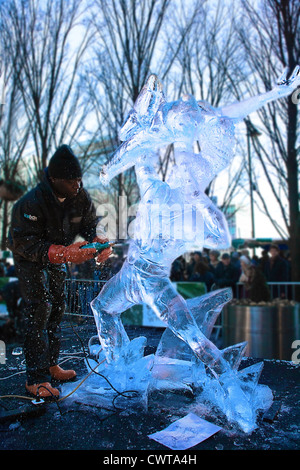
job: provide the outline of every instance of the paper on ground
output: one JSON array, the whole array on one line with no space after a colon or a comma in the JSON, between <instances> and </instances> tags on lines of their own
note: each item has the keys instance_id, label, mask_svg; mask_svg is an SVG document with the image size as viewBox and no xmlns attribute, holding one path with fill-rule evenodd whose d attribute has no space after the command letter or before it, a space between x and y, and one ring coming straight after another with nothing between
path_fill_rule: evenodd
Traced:
<instances>
[{"instance_id":1,"label":"paper on ground","mask_svg":"<svg viewBox=\"0 0 300 470\"><path fill-rule=\"evenodd\" d=\"M148 437L174 450L184 450L194 446L208 438L220 430L220 427L202 419L193 413L189 413L188 415L174 422L165 429L150 435Z\"/></svg>"}]
</instances>

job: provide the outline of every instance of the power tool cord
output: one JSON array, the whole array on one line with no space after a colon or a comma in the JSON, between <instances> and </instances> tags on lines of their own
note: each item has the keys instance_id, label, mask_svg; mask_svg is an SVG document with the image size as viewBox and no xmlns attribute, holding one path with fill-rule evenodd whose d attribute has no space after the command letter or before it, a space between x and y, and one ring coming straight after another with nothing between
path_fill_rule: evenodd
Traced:
<instances>
[{"instance_id":1,"label":"power tool cord","mask_svg":"<svg viewBox=\"0 0 300 470\"><path fill-rule=\"evenodd\" d=\"M118 391L109 380L109 379L102 374L95 370L105 361L105 359L97 364L93 369L89 362L89 358L85 351L85 347L81 338L74 328L70 321L70 325L74 333L80 341L81 346L86 362L88 366L91 370L70 393L63 397L59 398L55 397L52 392L48 388L41 384L38 388L38 392L40 388L45 388L52 396L61 413L58 403L64 400L73 394L88 378L92 373L94 373L105 379L111 388L115 391L117 395L113 399L113 405L116 410L123 410L115 405L116 399L121 396L128 398L132 398L132 396L128 396L128 394L134 394L138 395L139 392L135 390L126 390L122 392ZM40 398L38 393L36 397L31 397L20 395L4 395L0 396L0 398L13 398L24 399L38 402Z\"/></svg>"}]
</instances>

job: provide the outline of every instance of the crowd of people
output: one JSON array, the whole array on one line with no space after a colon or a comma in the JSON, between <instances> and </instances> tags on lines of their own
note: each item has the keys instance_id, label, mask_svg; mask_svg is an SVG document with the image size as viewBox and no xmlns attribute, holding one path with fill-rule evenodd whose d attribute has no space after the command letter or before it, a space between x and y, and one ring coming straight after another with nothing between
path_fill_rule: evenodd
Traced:
<instances>
[{"instance_id":1,"label":"crowd of people","mask_svg":"<svg viewBox=\"0 0 300 470\"><path fill-rule=\"evenodd\" d=\"M183 256L176 259L171 267L170 279L174 282L200 282L205 284L207 292L217 289L227 287L232 287L234 297L240 297L247 296L254 301L269 300L270 294L267 284L268 282L285 283L290 281L290 259L282 253L277 245L272 244L268 250L263 250L260 256L250 256L249 250L236 251L221 253L216 250L195 251L187 257ZM124 259L122 253L113 255L101 264L96 264L94 259L78 265L73 263L68 263L68 278L75 280L96 280L107 281L121 269ZM3 261L0 265L0 278L13 277L11 281L0 286L0 300L6 303L9 317L19 318L19 311L22 306L21 297L18 281L14 276L15 270L13 264Z\"/></svg>"},{"instance_id":2,"label":"crowd of people","mask_svg":"<svg viewBox=\"0 0 300 470\"><path fill-rule=\"evenodd\" d=\"M242 283L250 295L260 295L267 282L281 283L290 282L290 259L282 253L277 245L272 244L268 250L263 250L260 256L250 256L249 250L236 251L221 253L215 250L196 251L190 254L188 262L184 255L175 260L171 268L170 279L174 282L200 282L205 284L207 292L218 288L231 287L235 296L238 286ZM96 264L94 259L78 265L73 263L68 263L68 278L76 280L97 280L106 281L116 274L121 268L124 260L122 253L112 255L112 256L100 264ZM8 305L15 304L19 297L18 280L14 280L0 288L0 300L7 300ZM0 278L16 276L14 265L3 260L0 264ZM266 290L263 297L268 298Z\"/></svg>"},{"instance_id":3,"label":"crowd of people","mask_svg":"<svg viewBox=\"0 0 300 470\"><path fill-rule=\"evenodd\" d=\"M173 264L170 276L172 281L179 282L187 281L190 282L201 282L205 284L208 292L217 288L232 287L234 296L239 295L240 283L245 288L243 293L254 301L269 300L270 294L267 283L285 283L290 281L290 261L288 257L283 255L278 245L272 243L268 250L263 250L261 256L254 255L251 258L249 250L234 251L222 254L218 251L214 250L207 250L192 253L188 262L183 256L177 259Z\"/></svg>"},{"instance_id":4,"label":"crowd of people","mask_svg":"<svg viewBox=\"0 0 300 470\"><path fill-rule=\"evenodd\" d=\"M290 282L290 258L282 252L278 245L273 244L263 251L260 256L251 256L249 249L221 253L216 250L210 250L196 251L176 259L171 267L170 279L174 282L200 282L204 284L207 292L220 288L231 287L234 297L243 298L247 297L255 302L266 301L270 300L271 295L268 283L278 283L278 286L274 287L272 293L275 297L286 297L286 288L279 283ZM93 261L87 262L82 265L69 265L69 278L76 280L85 279L107 281L121 269L124 259L123 252L114 254L98 267Z\"/></svg>"}]
</instances>

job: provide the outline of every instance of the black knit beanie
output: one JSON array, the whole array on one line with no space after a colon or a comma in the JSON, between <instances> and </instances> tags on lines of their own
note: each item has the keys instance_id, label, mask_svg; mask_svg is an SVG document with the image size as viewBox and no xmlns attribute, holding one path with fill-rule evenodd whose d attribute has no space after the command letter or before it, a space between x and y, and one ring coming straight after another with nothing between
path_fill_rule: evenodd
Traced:
<instances>
[{"instance_id":1,"label":"black knit beanie","mask_svg":"<svg viewBox=\"0 0 300 470\"><path fill-rule=\"evenodd\" d=\"M51 158L49 162L48 169L48 173L50 177L61 179L74 179L82 177L82 172L80 164L78 158L74 154L70 147L66 145L61 145L56 151Z\"/></svg>"}]
</instances>

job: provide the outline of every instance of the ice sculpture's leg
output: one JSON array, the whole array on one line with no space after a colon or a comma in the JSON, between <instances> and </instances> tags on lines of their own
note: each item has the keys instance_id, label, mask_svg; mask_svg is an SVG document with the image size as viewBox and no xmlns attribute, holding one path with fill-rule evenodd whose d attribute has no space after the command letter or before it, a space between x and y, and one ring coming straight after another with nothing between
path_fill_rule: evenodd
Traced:
<instances>
[{"instance_id":1,"label":"ice sculpture's leg","mask_svg":"<svg viewBox=\"0 0 300 470\"><path fill-rule=\"evenodd\" d=\"M225 288L210 292L204 295L186 300L186 304L201 331L208 340L210 338L213 328L225 304L229 302L232 298L232 292L231 288ZM162 336L156 351L156 356L160 356L190 361L193 355L194 355L190 347L176 335L172 332L170 328L166 328ZM222 355L228 362L228 356L233 359L232 354L222 349Z\"/></svg>"},{"instance_id":2,"label":"ice sculpture's leg","mask_svg":"<svg viewBox=\"0 0 300 470\"><path fill-rule=\"evenodd\" d=\"M122 313L134 304L127 299L126 294L126 286L120 274L120 272L107 282L97 297L91 302L91 306L94 316L97 328L99 338L107 360L110 363L120 358L122 354L122 349L129 344L129 340L120 317Z\"/></svg>"},{"instance_id":3,"label":"ice sculpture's leg","mask_svg":"<svg viewBox=\"0 0 300 470\"><path fill-rule=\"evenodd\" d=\"M214 372L218 375L228 371L228 363L223 358L220 351L212 342L208 340L198 327L194 318L189 310L185 301L177 292L167 278L164 283L164 287L151 306L160 319L161 318L175 334L188 344L198 358Z\"/></svg>"},{"instance_id":4,"label":"ice sculpture's leg","mask_svg":"<svg viewBox=\"0 0 300 470\"><path fill-rule=\"evenodd\" d=\"M199 209L203 222L203 233L204 243L205 247L212 249L218 248L219 249L223 247L226 248L231 245L231 236L229 232L227 220L221 210L216 207L204 192L199 192L199 194L195 200L195 206L199 205ZM196 181L194 186L196 189L199 184L195 176L190 176Z\"/></svg>"}]
</instances>

